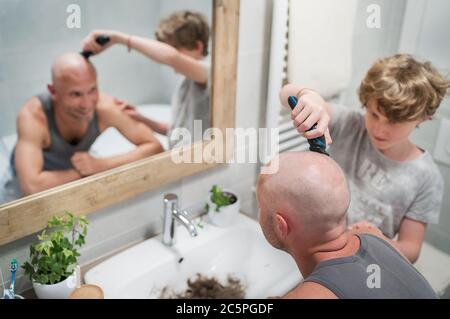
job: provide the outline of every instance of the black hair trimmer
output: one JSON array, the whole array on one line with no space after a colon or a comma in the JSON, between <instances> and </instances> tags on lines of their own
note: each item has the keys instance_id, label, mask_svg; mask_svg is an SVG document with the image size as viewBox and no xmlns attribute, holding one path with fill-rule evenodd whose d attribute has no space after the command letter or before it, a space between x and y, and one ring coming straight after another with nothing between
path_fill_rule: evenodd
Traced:
<instances>
[{"instance_id":1,"label":"black hair trimmer","mask_svg":"<svg viewBox=\"0 0 450 319\"><path fill-rule=\"evenodd\" d=\"M310 146L310 151L317 152L329 156L329 155L326 151L326 143L325 138L326 137L323 136L312 139L307 140ZM293 111L296 106L297 106L298 102L297 98L291 95L288 99L288 104ZM317 124L316 124L307 131L311 131L314 130L317 126Z\"/></svg>"},{"instance_id":2,"label":"black hair trimmer","mask_svg":"<svg viewBox=\"0 0 450 319\"><path fill-rule=\"evenodd\" d=\"M106 44L110 41L110 39L109 37L104 35L101 35L97 37L96 40L97 43L102 46ZM89 57L94 53L91 51L83 51L79 53L87 59L89 59Z\"/></svg>"}]
</instances>

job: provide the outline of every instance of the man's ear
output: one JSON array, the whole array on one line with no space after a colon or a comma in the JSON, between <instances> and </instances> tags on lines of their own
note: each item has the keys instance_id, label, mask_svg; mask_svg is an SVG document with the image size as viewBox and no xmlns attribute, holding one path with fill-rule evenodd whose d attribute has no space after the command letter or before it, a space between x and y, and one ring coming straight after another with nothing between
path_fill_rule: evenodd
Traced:
<instances>
[{"instance_id":1,"label":"man's ear","mask_svg":"<svg viewBox=\"0 0 450 319\"><path fill-rule=\"evenodd\" d=\"M275 231L280 239L285 239L289 233L289 227L287 219L279 213L276 213L275 216Z\"/></svg>"},{"instance_id":2,"label":"man's ear","mask_svg":"<svg viewBox=\"0 0 450 319\"><path fill-rule=\"evenodd\" d=\"M54 84L48 84L47 87L48 91L53 95L55 94L55 89Z\"/></svg>"}]
</instances>

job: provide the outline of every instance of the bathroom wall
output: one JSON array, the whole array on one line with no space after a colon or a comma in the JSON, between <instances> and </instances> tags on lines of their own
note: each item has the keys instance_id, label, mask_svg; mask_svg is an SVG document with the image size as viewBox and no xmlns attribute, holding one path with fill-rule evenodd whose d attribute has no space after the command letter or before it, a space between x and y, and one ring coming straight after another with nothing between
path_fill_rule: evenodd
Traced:
<instances>
[{"instance_id":1,"label":"bathroom wall","mask_svg":"<svg viewBox=\"0 0 450 319\"><path fill-rule=\"evenodd\" d=\"M162 14L167 14L169 9L193 8L202 12L211 20L212 1L170 1L170 5L164 0L116 0L112 1L102 0L91 1L83 0L41 0L37 1L17 0L0 0L0 104L2 108L2 120L0 124L0 136L15 134L15 119L19 108L32 96L46 90L46 85L50 80L50 68L53 60L59 54L70 51L80 51L80 43L91 29L112 29L143 36L154 37L154 30ZM107 53L91 58L97 69L100 90L137 104L146 103L169 103L172 92L178 79L170 68L156 64L136 52L128 53L126 47L119 46L109 49ZM66 11L69 4L78 4L81 9L81 29L69 29L66 25L66 20L69 15Z\"/></svg>"},{"instance_id":2,"label":"bathroom wall","mask_svg":"<svg viewBox=\"0 0 450 319\"><path fill-rule=\"evenodd\" d=\"M190 207L204 200L213 183L236 191L243 201L242 206L243 210L251 215L256 216L253 188L256 181L257 164L229 164L182 180L149 193L144 194L135 199L100 211L87 217L90 221L89 232L86 245L82 251L81 263L85 264L113 251L118 248L144 239L161 229L162 199L165 193L172 192L179 195L181 207ZM265 105L270 38L272 0L241 0L241 19L240 24L236 111L236 126L244 128L259 127L265 110L260 106ZM34 240L34 236L30 236L21 240L0 247L0 265L5 276L10 258L18 258L19 262L27 260L29 246ZM19 291L30 288L30 282L19 271L17 287ZM249 19L245 17L259 17L256 19Z\"/></svg>"},{"instance_id":3,"label":"bathroom wall","mask_svg":"<svg viewBox=\"0 0 450 319\"><path fill-rule=\"evenodd\" d=\"M450 32L450 22L448 18L450 14L450 2L442 0L425 1L427 0L412 1L410 0L407 7L404 26L400 43L400 51L411 53L421 58L429 60L442 72L449 78L450 74L450 62L449 58L450 54ZM437 147L436 143L438 136L441 119L446 119L450 120L450 97L446 97L433 120L421 125L420 129L416 130L414 136L414 141L423 148L433 154ZM426 240L438 248L450 254L450 197L444 195L443 205L441 211L440 221L438 225L430 225L427 232ZM450 194L450 165L437 162L445 183L444 194Z\"/></svg>"}]
</instances>

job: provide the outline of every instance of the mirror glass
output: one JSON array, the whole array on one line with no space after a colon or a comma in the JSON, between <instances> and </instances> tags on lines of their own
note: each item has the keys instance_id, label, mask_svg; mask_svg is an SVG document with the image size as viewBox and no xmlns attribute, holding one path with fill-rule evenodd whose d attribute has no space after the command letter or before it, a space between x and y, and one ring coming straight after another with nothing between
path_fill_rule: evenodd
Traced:
<instances>
[{"instance_id":1,"label":"mirror glass","mask_svg":"<svg viewBox=\"0 0 450 319\"><path fill-rule=\"evenodd\" d=\"M42 0L36 1L0 0L0 103L2 110L0 121L0 205L30 195L109 170L122 165L168 151L177 144L177 133L180 129L191 134L194 143L210 125L211 52L212 1L182 0L95 0Z\"/></svg>"}]
</instances>

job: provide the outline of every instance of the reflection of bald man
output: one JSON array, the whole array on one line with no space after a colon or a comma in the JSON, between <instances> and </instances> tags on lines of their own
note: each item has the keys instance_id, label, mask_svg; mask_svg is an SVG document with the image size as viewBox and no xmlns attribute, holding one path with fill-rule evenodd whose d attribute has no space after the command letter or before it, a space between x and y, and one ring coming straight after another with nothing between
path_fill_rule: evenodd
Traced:
<instances>
[{"instance_id":1,"label":"reflection of bald man","mask_svg":"<svg viewBox=\"0 0 450 319\"><path fill-rule=\"evenodd\" d=\"M26 195L41 191L122 165L151 155L162 151L162 147L149 128L133 120L121 111L114 98L98 93L96 73L94 66L87 60L77 53L67 53L57 58L52 67L52 84L48 85L48 92L30 99L23 107L18 116L17 123L18 141L12 158L22 191ZM87 152L98 136L109 127L114 127L132 143L138 147L129 153L107 158L94 158Z\"/></svg>"},{"instance_id":2,"label":"reflection of bald man","mask_svg":"<svg viewBox=\"0 0 450 319\"><path fill-rule=\"evenodd\" d=\"M385 241L381 232L374 229L361 229L357 232L348 232L346 222L346 212L350 201L348 188L343 172L333 160L324 155L311 152L300 153L295 152L283 154L278 157L279 170L276 174L260 176L257 187L257 194L259 205L259 219L264 235L270 244L289 253L295 260L305 280L284 297L289 298L436 298L436 294L420 273L394 248Z\"/></svg>"}]
</instances>

